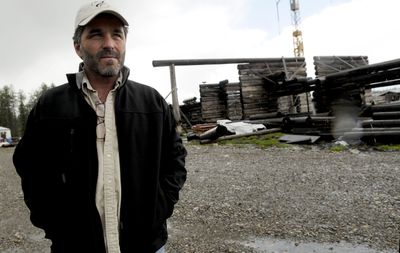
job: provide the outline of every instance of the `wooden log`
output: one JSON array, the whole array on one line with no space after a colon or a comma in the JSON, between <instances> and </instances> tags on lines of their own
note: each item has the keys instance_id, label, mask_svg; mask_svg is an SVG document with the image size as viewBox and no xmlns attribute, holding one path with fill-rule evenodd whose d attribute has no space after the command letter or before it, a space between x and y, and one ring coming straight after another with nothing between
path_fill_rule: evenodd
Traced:
<instances>
[{"instance_id":1,"label":"wooden log","mask_svg":"<svg viewBox=\"0 0 400 253\"><path fill-rule=\"evenodd\" d=\"M361 56L315 56L313 57L314 61L318 60L319 61L329 61L333 59L340 58L344 60L361 59L368 59L368 56L364 56L360 55Z\"/></svg>"},{"instance_id":2,"label":"wooden log","mask_svg":"<svg viewBox=\"0 0 400 253\"><path fill-rule=\"evenodd\" d=\"M284 115L280 112L271 112L273 113L269 113L255 114L250 116L249 119L251 120L262 119L279 118L280 118Z\"/></svg>"},{"instance_id":3,"label":"wooden log","mask_svg":"<svg viewBox=\"0 0 400 253\"><path fill-rule=\"evenodd\" d=\"M243 76L244 75L256 75L267 76L272 73L283 71L284 71L283 68L281 69L276 69L272 70L266 69L242 69L238 71L239 75ZM306 75L306 73L307 69L303 67L299 67L297 68L293 68L287 69L286 73L290 76L294 74L295 73L297 73L297 75Z\"/></svg>"},{"instance_id":4,"label":"wooden log","mask_svg":"<svg viewBox=\"0 0 400 253\"><path fill-rule=\"evenodd\" d=\"M270 62L259 63L253 64L239 64L237 67L238 70L254 69L258 69L277 70L281 70L286 66L288 68L293 68L304 67L304 61L294 62L286 62L286 64L285 65L281 62L276 63Z\"/></svg>"},{"instance_id":5,"label":"wooden log","mask_svg":"<svg viewBox=\"0 0 400 253\"><path fill-rule=\"evenodd\" d=\"M259 106L275 104L277 105L277 98L275 97L267 97L269 96L261 97L257 97L253 96L255 97L243 97L242 102L243 105L255 105Z\"/></svg>"},{"instance_id":6,"label":"wooden log","mask_svg":"<svg viewBox=\"0 0 400 253\"><path fill-rule=\"evenodd\" d=\"M386 130L382 131L356 131L344 132L343 134L344 138L354 138L371 137L390 136L396 136L396 137L400 136L400 130L392 131L394 130Z\"/></svg>"},{"instance_id":7,"label":"wooden log","mask_svg":"<svg viewBox=\"0 0 400 253\"><path fill-rule=\"evenodd\" d=\"M361 125L362 125L363 128L367 128L392 127L400 127L400 120L396 120L396 119L394 120L370 120L362 121Z\"/></svg>"},{"instance_id":8,"label":"wooden log","mask_svg":"<svg viewBox=\"0 0 400 253\"><path fill-rule=\"evenodd\" d=\"M261 76L251 75L253 76L242 75L244 76L240 76L239 79L242 83L244 83L249 82L262 80L262 81L266 78L264 78Z\"/></svg>"},{"instance_id":9,"label":"wooden log","mask_svg":"<svg viewBox=\"0 0 400 253\"><path fill-rule=\"evenodd\" d=\"M391 112L374 112L372 116L373 119L376 120L393 119L400 119L400 111L395 111Z\"/></svg>"},{"instance_id":10,"label":"wooden log","mask_svg":"<svg viewBox=\"0 0 400 253\"><path fill-rule=\"evenodd\" d=\"M226 59L184 59L162 60L154 60L152 63L154 68L155 67L168 66L173 65L177 66L194 65L201 65L224 64L231 64L246 63L269 62L278 62L282 61L282 58L228 58ZM290 58L284 58L286 62L287 61L292 61L296 60L303 61L306 59L303 57L292 58L288 57Z\"/></svg>"},{"instance_id":11,"label":"wooden log","mask_svg":"<svg viewBox=\"0 0 400 253\"><path fill-rule=\"evenodd\" d=\"M353 128L352 131L359 132L369 132L386 131L400 131L400 127L389 127L373 128L361 128L357 127L359 128Z\"/></svg>"},{"instance_id":12,"label":"wooden log","mask_svg":"<svg viewBox=\"0 0 400 253\"><path fill-rule=\"evenodd\" d=\"M243 113L247 118L251 115L266 113L274 112L278 109L276 108L256 108L254 109L243 109Z\"/></svg>"},{"instance_id":13,"label":"wooden log","mask_svg":"<svg viewBox=\"0 0 400 253\"><path fill-rule=\"evenodd\" d=\"M248 86L246 87L242 87L242 94L247 95L251 95L251 94L255 95L260 94L260 96L264 96L267 95L272 96L273 93L271 92L274 92L278 90L276 86Z\"/></svg>"},{"instance_id":14,"label":"wooden log","mask_svg":"<svg viewBox=\"0 0 400 253\"><path fill-rule=\"evenodd\" d=\"M394 103L392 104L375 105L371 106L372 113L373 112L387 112L400 111L400 104L398 103Z\"/></svg>"},{"instance_id":15,"label":"wooden log","mask_svg":"<svg viewBox=\"0 0 400 253\"><path fill-rule=\"evenodd\" d=\"M265 99L259 98L261 99L252 98L254 99L244 99L242 103L242 104L244 108L257 107L269 106L278 107L277 100L278 99Z\"/></svg>"},{"instance_id":16,"label":"wooden log","mask_svg":"<svg viewBox=\"0 0 400 253\"><path fill-rule=\"evenodd\" d=\"M211 129L216 127L218 125L215 123L201 123L203 124L199 124L192 126L192 129L194 133L199 134L203 133Z\"/></svg>"},{"instance_id":17,"label":"wooden log","mask_svg":"<svg viewBox=\"0 0 400 253\"><path fill-rule=\"evenodd\" d=\"M364 75L370 73L376 73L380 71L386 71L390 69L395 69L400 67L400 59L396 59L394 60L388 61L364 66L344 71L335 74L329 75L329 79L336 79L345 78L347 77Z\"/></svg>"},{"instance_id":18,"label":"wooden log","mask_svg":"<svg viewBox=\"0 0 400 253\"><path fill-rule=\"evenodd\" d=\"M347 72L345 71L339 72L335 74L330 74L325 77L325 85L335 85L352 83L356 85L361 85L363 86L368 83L380 82L383 81L396 79L400 79L400 67L395 69L389 69L377 72L371 73L360 74L356 72L347 75L341 72Z\"/></svg>"},{"instance_id":19,"label":"wooden log","mask_svg":"<svg viewBox=\"0 0 400 253\"><path fill-rule=\"evenodd\" d=\"M289 59L291 58L285 58L285 66L281 58L277 59L273 60L275 61L268 61L256 63L244 64L240 64L237 66L238 70L243 69L248 69L253 68L257 69L267 68L274 69L283 68L284 66L289 67L299 67L303 65L305 61L304 62L304 58L295 58Z\"/></svg>"}]
</instances>

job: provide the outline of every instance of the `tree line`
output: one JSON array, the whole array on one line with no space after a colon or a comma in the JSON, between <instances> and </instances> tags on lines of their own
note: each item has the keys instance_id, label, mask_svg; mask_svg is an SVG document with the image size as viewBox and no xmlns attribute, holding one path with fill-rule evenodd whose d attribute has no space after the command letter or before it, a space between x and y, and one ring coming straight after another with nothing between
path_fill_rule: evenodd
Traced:
<instances>
[{"instance_id":1,"label":"tree line","mask_svg":"<svg viewBox=\"0 0 400 253\"><path fill-rule=\"evenodd\" d=\"M39 88L33 91L30 95L26 95L25 91L19 90L20 91L15 91L12 85L7 85L1 88L0 89L0 126L9 128L13 137L22 136L25 130L25 126L29 113L41 95L46 91L54 86L54 84L48 85L43 83Z\"/></svg>"}]
</instances>

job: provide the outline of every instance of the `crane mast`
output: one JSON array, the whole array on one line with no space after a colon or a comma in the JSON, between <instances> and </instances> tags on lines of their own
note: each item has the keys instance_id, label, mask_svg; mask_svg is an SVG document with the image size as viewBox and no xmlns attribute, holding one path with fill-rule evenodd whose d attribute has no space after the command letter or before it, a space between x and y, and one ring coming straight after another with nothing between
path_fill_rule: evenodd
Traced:
<instances>
[{"instance_id":1,"label":"crane mast","mask_svg":"<svg viewBox=\"0 0 400 253\"><path fill-rule=\"evenodd\" d=\"M294 53L295 57L303 57L304 55L304 48L303 44L302 33L299 28L300 21L299 0L290 0L290 4L292 13L292 22L294 26L293 37Z\"/></svg>"}]
</instances>

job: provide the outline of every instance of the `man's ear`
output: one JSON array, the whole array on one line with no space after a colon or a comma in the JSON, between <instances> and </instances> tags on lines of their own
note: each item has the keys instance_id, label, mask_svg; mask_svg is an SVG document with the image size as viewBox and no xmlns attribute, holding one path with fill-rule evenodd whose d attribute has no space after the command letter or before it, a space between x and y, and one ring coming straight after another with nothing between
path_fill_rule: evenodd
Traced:
<instances>
[{"instance_id":1,"label":"man's ear","mask_svg":"<svg viewBox=\"0 0 400 253\"><path fill-rule=\"evenodd\" d=\"M82 59L82 53L81 48L79 43L74 43L74 47L76 52L78 56Z\"/></svg>"}]
</instances>

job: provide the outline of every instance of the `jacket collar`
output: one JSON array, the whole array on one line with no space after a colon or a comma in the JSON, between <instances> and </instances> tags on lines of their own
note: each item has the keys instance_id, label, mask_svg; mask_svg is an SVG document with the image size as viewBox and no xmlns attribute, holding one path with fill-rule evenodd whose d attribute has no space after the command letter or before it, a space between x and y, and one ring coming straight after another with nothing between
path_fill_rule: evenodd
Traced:
<instances>
[{"instance_id":1,"label":"jacket collar","mask_svg":"<svg viewBox=\"0 0 400 253\"><path fill-rule=\"evenodd\" d=\"M80 63L79 66L79 72L75 73L70 73L66 75L67 77L68 82L73 88L80 89L81 87L81 82L83 77L83 63ZM122 76L122 85L123 83L124 85L128 78L130 73L130 69L124 65L122 69L121 68ZM78 83L77 79L80 79L81 81L79 82ZM122 86L121 84L120 88Z\"/></svg>"}]
</instances>

